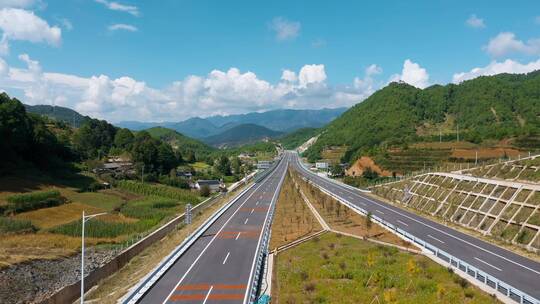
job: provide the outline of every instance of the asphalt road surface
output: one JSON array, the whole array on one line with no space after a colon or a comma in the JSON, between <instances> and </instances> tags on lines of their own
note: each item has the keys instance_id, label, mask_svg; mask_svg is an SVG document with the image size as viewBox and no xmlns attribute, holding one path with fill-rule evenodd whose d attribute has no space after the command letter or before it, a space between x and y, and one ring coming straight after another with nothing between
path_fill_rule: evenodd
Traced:
<instances>
[{"instance_id":1,"label":"asphalt road surface","mask_svg":"<svg viewBox=\"0 0 540 304\"><path fill-rule=\"evenodd\" d=\"M294 167L313 182L335 195L379 217L396 226L481 270L490 275L526 293L530 296L540 299L540 263L514 253L432 221L415 214L368 196L363 193L317 175L300 165L300 160L297 154L292 152L286 152L287 157L292 158Z\"/></svg>"},{"instance_id":2,"label":"asphalt road surface","mask_svg":"<svg viewBox=\"0 0 540 304\"><path fill-rule=\"evenodd\" d=\"M275 203L287 168L288 160L292 155L285 156L275 170L244 194L212 225L205 232L148 291L138 303L206 303L210 304L221 303L248 303L249 287L254 277L256 257L261 240L264 225L269 219L269 212L271 205Z\"/></svg>"}]
</instances>

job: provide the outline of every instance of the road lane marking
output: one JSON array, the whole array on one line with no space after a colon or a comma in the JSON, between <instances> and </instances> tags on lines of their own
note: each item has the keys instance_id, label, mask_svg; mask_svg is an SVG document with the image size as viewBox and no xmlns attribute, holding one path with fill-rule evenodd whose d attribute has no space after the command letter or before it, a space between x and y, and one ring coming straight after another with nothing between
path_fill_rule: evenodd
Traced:
<instances>
[{"instance_id":1,"label":"road lane marking","mask_svg":"<svg viewBox=\"0 0 540 304\"><path fill-rule=\"evenodd\" d=\"M167 303L169 299L176 289L183 281L197 263L205 252L211 246L213 242L225 227L234 217L239 211L256 192L262 187L263 183L262 183L256 187L244 200L237 208L229 218L223 223L221 227L215 235L210 241L203 249L191 265L164 300L162 303L163 304ZM270 174L273 175L276 171L275 171ZM265 182L269 181L266 178ZM240 198L237 199L240 200Z\"/></svg>"},{"instance_id":2,"label":"road lane marking","mask_svg":"<svg viewBox=\"0 0 540 304\"><path fill-rule=\"evenodd\" d=\"M250 214L254 214L253 213L255 209L253 208L250 213Z\"/></svg>"},{"instance_id":3,"label":"road lane marking","mask_svg":"<svg viewBox=\"0 0 540 304\"><path fill-rule=\"evenodd\" d=\"M350 190L346 189L346 190L362 199L363 199L397 214L427 227L473 247L480 250L506 261L523 268L532 272L540 275L540 271L538 271L529 267L519 263L499 254L493 252L485 248L480 245L475 244L469 241L465 240L460 237L447 232L415 218L399 211L391 209L391 208L384 205L385 203L378 202L363 196ZM345 186L337 184L331 184L324 180L318 180L319 177L306 170L302 167L300 167L304 172L314 177L314 179L326 185L326 187L318 185L326 189L330 185L339 189ZM501 248L496 248L508 252L512 254L512 252L505 250ZM423 220L430 220L422 218L419 216L417 216ZM451 229L452 233L457 232ZM474 239L480 241L482 240ZM297 160L298 162L301 160Z\"/></svg>"},{"instance_id":4,"label":"road lane marking","mask_svg":"<svg viewBox=\"0 0 540 304\"><path fill-rule=\"evenodd\" d=\"M241 234L241 232L239 232L236 237L235 240L238 240Z\"/></svg>"},{"instance_id":5,"label":"road lane marking","mask_svg":"<svg viewBox=\"0 0 540 304\"><path fill-rule=\"evenodd\" d=\"M222 264L224 265L227 261L228 258L230 254L230 252L228 252L225 258L226 259L224 259Z\"/></svg>"},{"instance_id":6,"label":"road lane marking","mask_svg":"<svg viewBox=\"0 0 540 304\"><path fill-rule=\"evenodd\" d=\"M259 203L259 201L257 201L255 205L258 205Z\"/></svg>"},{"instance_id":7,"label":"road lane marking","mask_svg":"<svg viewBox=\"0 0 540 304\"><path fill-rule=\"evenodd\" d=\"M374 210L377 212L384 215L384 212L378 210Z\"/></svg>"},{"instance_id":8,"label":"road lane marking","mask_svg":"<svg viewBox=\"0 0 540 304\"><path fill-rule=\"evenodd\" d=\"M495 269L499 271L501 271L503 270L499 268L476 257L473 258Z\"/></svg>"},{"instance_id":9,"label":"road lane marking","mask_svg":"<svg viewBox=\"0 0 540 304\"><path fill-rule=\"evenodd\" d=\"M213 286L211 286L203 302L201 303L204 304L206 303L211 292L213 288Z\"/></svg>"},{"instance_id":10,"label":"road lane marking","mask_svg":"<svg viewBox=\"0 0 540 304\"><path fill-rule=\"evenodd\" d=\"M247 224L247 223L249 219L250 218L246 218L245 222L243 223L246 224Z\"/></svg>"},{"instance_id":11,"label":"road lane marking","mask_svg":"<svg viewBox=\"0 0 540 304\"><path fill-rule=\"evenodd\" d=\"M443 244L445 243L445 242L439 239L434 237L429 234L427 235L430 239L431 238Z\"/></svg>"},{"instance_id":12,"label":"road lane marking","mask_svg":"<svg viewBox=\"0 0 540 304\"><path fill-rule=\"evenodd\" d=\"M398 220L396 221L402 224L402 225L409 226L408 224L400 220Z\"/></svg>"}]
</instances>

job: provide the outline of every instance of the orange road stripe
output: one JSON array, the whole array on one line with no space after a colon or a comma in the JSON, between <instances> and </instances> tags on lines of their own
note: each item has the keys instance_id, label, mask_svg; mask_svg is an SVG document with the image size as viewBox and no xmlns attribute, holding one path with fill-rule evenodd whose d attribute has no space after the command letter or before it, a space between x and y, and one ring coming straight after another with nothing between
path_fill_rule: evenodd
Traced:
<instances>
[{"instance_id":1,"label":"orange road stripe","mask_svg":"<svg viewBox=\"0 0 540 304\"><path fill-rule=\"evenodd\" d=\"M174 301L179 301L186 300L184 301L193 300L204 300L205 296L204 294L191 294L187 295L172 295L169 299L169 300Z\"/></svg>"},{"instance_id":2,"label":"orange road stripe","mask_svg":"<svg viewBox=\"0 0 540 304\"><path fill-rule=\"evenodd\" d=\"M244 294L210 294L208 298L210 300L240 300L244 299Z\"/></svg>"},{"instance_id":3,"label":"orange road stripe","mask_svg":"<svg viewBox=\"0 0 540 304\"><path fill-rule=\"evenodd\" d=\"M247 285L231 285L221 284L212 285L214 286L214 289L246 289L247 287Z\"/></svg>"},{"instance_id":4,"label":"orange road stripe","mask_svg":"<svg viewBox=\"0 0 540 304\"><path fill-rule=\"evenodd\" d=\"M209 284L195 284L191 285L182 285L177 287L177 290L207 290L211 287L210 286Z\"/></svg>"}]
</instances>

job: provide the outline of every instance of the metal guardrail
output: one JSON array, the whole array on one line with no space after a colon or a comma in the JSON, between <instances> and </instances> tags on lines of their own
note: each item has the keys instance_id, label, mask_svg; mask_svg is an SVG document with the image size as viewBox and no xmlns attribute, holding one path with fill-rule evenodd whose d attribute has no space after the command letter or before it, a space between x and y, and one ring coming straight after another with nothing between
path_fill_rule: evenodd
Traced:
<instances>
[{"instance_id":1,"label":"metal guardrail","mask_svg":"<svg viewBox=\"0 0 540 304\"><path fill-rule=\"evenodd\" d=\"M249 190L256 184L254 183L241 192L232 200L221 208L209 218L198 228L183 241L175 250L159 263L151 273L142 279L140 283L135 286L121 301L124 304L133 304L137 302L161 277L191 246L212 224Z\"/></svg>"},{"instance_id":2,"label":"metal guardrail","mask_svg":"<svg viewBox=\"0 0 540 304\"><path fill-rule=\"evenodd\" d=\"M442 260L449 263L452 266L463 271L476 280L494 289L500 293L513 300L517 303L526 304L540 304L540 299L537 299L518 289L486 273L464 261L440 249L432 244L421 239L405 231L377 216L372 214L371 217L374 221L386 227L398 235L402 236L408 240L426 249ZM365 209L358 207L347 200L337 196L323 188L315 184L321 191L343 203L347 206L365 215L368 213Z\"/></svg>"},{"instance_id":3,"label":"metal guardrail","mask_svg":"<svg viewBox=\"0 0 540 304\"><path fill-rule=\"evenodd\" d=\"M258 284L260 280L261 271L264 265L265 260L269 252L269 242L271 234L271 229L270 229L275 211L275 200L277 200L277 194L272 199L271 207L269 211L269 214L263 229L264 233L260 245L258 249L257 259L255 269L255 274L252 281L249 286L250 290L248 299L249 299L248 303L255 303L256 298L258 291ZM270 168L265 170L266 174L263 178L273 171L284 159L280 159L280 161L274 163ZM277 187L279 189L283 182L286 172L286 170ZM254 180L257 182L257 179ZM276 194L278 193L276 190Z\"/></svg>"}]
</instances>

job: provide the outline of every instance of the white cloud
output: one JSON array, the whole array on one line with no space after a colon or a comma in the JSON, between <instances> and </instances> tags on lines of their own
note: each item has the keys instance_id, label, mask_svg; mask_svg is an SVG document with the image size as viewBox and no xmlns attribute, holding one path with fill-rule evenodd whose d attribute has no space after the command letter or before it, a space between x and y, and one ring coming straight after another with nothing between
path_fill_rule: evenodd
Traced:
<instances>
[{"instance_id":1,"label":"white cloud","mask_svg":"<svg viewBox=\"0 0 540 304\"><path fill-rule=\"evenodd\" d=\"M473 28L485 28L486 26L483 19L478 17L474 14L472 14L466 21L466 25Z\"/></svg>"},{"instance_id":2,"label":"white cloud","mask_svg":"<svg viewBox=\"0 0 540 304\"><path fill-rule=\"evenodd\" d=\"M326 83L327 76L323 64L304 65L299 71L283 70L281 80L274 84L260 78L253 72L243 72L236 68L231 68L225 71L214 70L204 76L190 75L160 89L150 87L144 82L126 76L117 78L112 78L106 75L96 75L89 77L43 71L38 61L23 53L18 58L26 64L25 68L9 67L7 63L0 61L0 88L30 104L53 104L65 106L75 109L86 115L113 121L130 120L153 121L177 121L194 116L205 116L219 114L233 114L282 108L315 108L347 106L360 102L371 94L379 84L371 78L382 72L378 66L367 67L364 79L355 78L353 84L341 86L331 86Z\"/></svg>"},{"instance_id":3,"label":"white cloud","mask_svg":"<svg viewBox=\"0 0 540 304\"><path fill-rule=\"evenodd\" d=\"M293 40L298 37L300 32L301 26L300 22L290 21L282 17L275 17L269 25L270 29L276 32L276 38L278 41Z\"/></svg>"},{"instance_id":4,"label":"white cloud","mask_svg":"<svg viewBox=\"0 0 540 304\"><path fill-rule=\"evenodd\" d=\"M299 83L301 87L305 87L311 84L315 84L319 83L320 84L324 83L327 77L325 71L325 66L321 64L317 65L316 63L311 65L304 65L301 69L299 73Z\"/></svg>"},{"instance_id":5,"label":"white cloud","mask_svg":"<svg viewBox=\"0 0 540 304\"><path fill-rule=\"evenodd\" d=\"M0 44L0 49L4 55L9 49L9 40L21 40L33 42L33 43L44 42L54 46L59 46L61 42L61 29L56 26L51 26L45 21L32 12L21 9L13 8L5 8L0 10L0 30L2 30L2 38Z\"/></svg>"},{"instance_id":6,"label":"white cloud","mask_svg":"<svg viewBox=\"0 0 540 304\"><path fill-rule=\"evenodd\" d=\"M126 12L134 16L139 16L140 14L138 7L131 5L122 4L114 1L100 0L95 0L95 2L105 5L108 9L117 11Z\"/></svg>"},{"instance_id":7,"label":"white cloud","mask_svg":"<svg viewBox=\"0 0 540 304\"><path fill-rule=\"evenodd\" d=\"M282 73L281 80L289 82L294 82L298 81L298 78L295 72L285 69Z\"/></svg>"},{"instance_id":8,"label":"white cloud","mask_svg":"<svg viewBox=\"0 0 540 304\"><path fill-rule=\"evenodd\" d=\"M138 28L132 25L126 24L113 24L108 27L108 30L111 31L125 30L126 31L134 32L138 31Z\"/></svg>"},{"instance_id":9,"label":"white cloud","mask_svg":"<svg viewBox=\"0 0 540 304\"><path fill-rule=\"evenodd\" d=\"M69 19L65 18L59 18L58 20L63 27L64 28L68 31L74 30L73 29L73 25L71 21Z\"/></svg>"},{"instance_id":10,"label":"white cloud","mask_svg":"<svg viewBox=\"0 0 540 304\"><path fill-rule=\"evenodd\" d=\"M488 65L484 67L480 67L474 68L467 72L457 73L453 75L453 82L458 83L481 76L487 76L494 75L502 73L518 74L531 72L540 69L540 59L535 61L530 62L526 64L522 64L516 61L509 59L502 62L493 61Z\"/></svg>"},{"instance_id":11,"label":"white cloud","mask_svg":"<svg viewBox=\"0 0 540 304\"><path fill-rule=\"evenodd\" d=\"M419 88L426 88L429 84L429 75L426 70L427 69L422 68L419 64L413 62L409 59L405 60L401 74L395 74L390 77L390 81L402 81Z\"/></svg>"},{"instance_id":12,"label":"white cloud","mask_svg":"<svg viewBox=\"0 0 540 304\"><path fill-rule=\"evenodd\" d=\"M8 7L15 8L27 8L32 7L38 4L41 4L41 1L35 0L0 0L0 8L4 8Z\"/></svg>"},{"instance_id":13,"label":"white cloud","mask_svg":"<svg viewBox=\"0 0 540 304\"><path fill-rule=\"evenodd\" d=\"M515 34L511 32L500 32L497 36L493 38L489 41L488 45L484 46L484 50L489 54L494 57L502 57L506 55L512 54L535 55L540 55L540 39L531 39L525 42L516 38Z\"/></svg>"}]
</instances>

